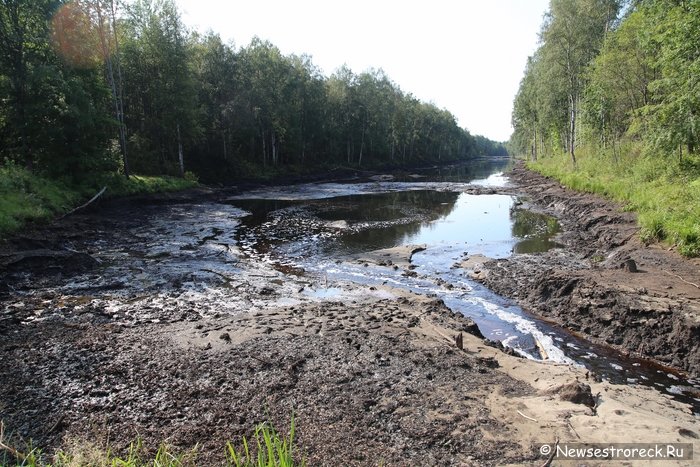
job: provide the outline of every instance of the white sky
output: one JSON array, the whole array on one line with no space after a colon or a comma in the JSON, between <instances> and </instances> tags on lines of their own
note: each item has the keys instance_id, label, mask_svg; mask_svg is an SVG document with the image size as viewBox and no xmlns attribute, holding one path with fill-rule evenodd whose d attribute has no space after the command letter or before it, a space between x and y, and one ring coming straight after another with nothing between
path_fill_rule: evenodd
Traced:
<instances>
[{"instance_id":1,"label":"white sky","mask_svg":"<svg viewBox=\"0 0 700 467\"><path fill-rule=\"evenodd\" d=\"M254 36L270 41L285 54L308 54L327 76L346 63L356 74L371 68L381 68L403 91L448 110L456 116L460 125L474 134L480 134L498 141L507 141L512 131L510 124L512 105L528 56L536 49L538 31L550 0L356 0L341 2L326 0L177 0L185 25L202 33L210 29L219 34L225 42L233 41L237 47L247 46Z\"/></svg>"}]
</instances>

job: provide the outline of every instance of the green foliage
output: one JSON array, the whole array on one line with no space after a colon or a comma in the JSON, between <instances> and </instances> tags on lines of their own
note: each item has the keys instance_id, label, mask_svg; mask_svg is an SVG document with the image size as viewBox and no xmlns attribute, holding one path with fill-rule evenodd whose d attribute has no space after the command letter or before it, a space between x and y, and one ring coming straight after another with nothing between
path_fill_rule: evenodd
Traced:
<instances>
[{"instance_id":1,"label":"green foliage","mask_svg":"<svg viewBox=\"0 0 700 467\"><path fill-rule=\"evenodd\" d=\"M101 74L95 66L80 68L66 61L56 53L51 35L63 16L56 14L61 2L49 0L26 1L12 0L0 4L0 69L6 77L0 88L2 104L0 108L0 156L53 176L69 174L79 175L84 172L96 170L113 170L115 166L106 149L112 125L108 112L109 94Z\"/></svg>"},{"instance_id":2,"label":"green foliage","mask_svg":"<svg viewBox=\"0 0 700 467\"><path fill-rule=\"evenodd\" d=\"M653 98L650 103L641 109L646 118L649 131L649 138L656 148L669 153L684 144L691 153L696 149L700 135L700 84L697 77L700 72L700 2L694 0L681 2L668 0L658 0L646 3L639 11L649 18L652 25L645 47L655 52L655 64L659 70L659 75L648 86Z\"/></svg>"},{"instance_id":3,"label":"green foliage","mask_svg":"<svg viewBox=\"0 0 700 467\"><path fill-rule=\"evenodd\" d=\"M614 21L619 7L618 0L551 0L540 35L541 43L536 53L529 59L519 91L514 102L513 123L515 131L512 140L516 148L523 154L528 154L533 160L549 146L550 150L564 149L568 151L575 165L575 149L579 133L581 105L588 82L588 66L600 49L606 32Z\"/></svg>"},{"instance_id":4,"label":"green foliage","mask_svg":"<svg viewBox=\"0 0 700 467\"><path fill-rule=\"evenodd\" d=\"M202 37L194 35L191 42L196 80L202 104L204 137L192 145L193 157L192 162L203 179L258 175L266 179L272 173L288 173L300 168L308 172L325 165L340 165L371 168L463 159L479 154L499 155L504 153L504 147L481 137L476 138L457 126L454 116L446 111L424 103L403 92L380 70L369 70L357 75L345 66L328 78L323 77L307 56L284 56L274 44L255 38L248 46L236 51L213 35Z\"/></svg>"},{"instance_id":5,"label":"green foliage","mask_svg":"<svg viewBox=\"0 0 700 467\"><path fill-rule=\"evenodd\" d=\"M16 230L27 222L41 220L46 220L59 213L67 211L80 199L78 193L60 182L33 175L25 169L12 164L0 165L0 236Z\"/></svg>"},{"instance_id":6,"label":"green foliage","mask_svg":"<svg viewBox=\"0 0 700 467\"><path fill-rule=\"evenodd\" d=\"M576 190L600 194L624 204L627 210L637 212L641 238L645 241L664 241L677 247L680 253L687 256L700 256L700 157L694 156L682 162L668 160L648 155L641 155L629 147L622 151L622 156L613 157L610 151L606 152L592 145L579 151L579 161L575 170L563 155L542 159L530 166L546 175L560 180L562 184Z\"/></svg>"},{"instance_id":7,"label":"green foliage","mask_svg":"<svg viewBox=\"0 0 700 467\"><path fill-rule=\"evenodd\" d=\"M244 436L242 442L242 448L239 452L231 442L227 443L227 462L229 466L236 467L292 467L296 465L302 466L306 465L306 461L294 462L294 438L295 430L294 419L292 418L289 437L281 437L269 423L263 423L257 426L250 444Z\"/></svg>"},{"instance_id":8,"label":"green foliage","mask_svg":"<svg viewBox=\"0 0 700 467\"><path fill-rule=\"evenodd\" d=\"M154 454L146 449L142 439L138 439L131 443L125 456L116 455L108 448L101 447L86 441L74 441L66 448L58 451L50 461L41 450L29 446L25 449L19 450L12 446L1 435L0 440L0 465L10 467L69 467L92 466L117 467L183 467L201 465L198 461L198 446L186 452L178 452L166 444L161 444ZM280 436L269 423L265 422L257 426L250 442L244 436L242 440L242 447L239 452L231 442L227 442L225 452L226 464L231 467L283 467L306 466L306 460L294 460L300 456L294 443L295 425L293 417L288 437Z\"/></svg>"},{"instance_id":9,"label":"green foliage","mask_svg":"<svg viewBox=\"0 0 700 467\"><path fill-rule=\"evenodd\" d=\"M450 112L422 102L404 92L380 70L367 70L357 75L345 67L325 78L308 56L284 55L272 44L257 38L238 50L215 35L191 33L183 26L175 0L136 0L132 2L113 2L109 0L8 0L0 3L0 101L0 156L50 178L69 180L76 185L108 173L184 176L187 170L203 181L230 182L241 176L272 177L297 171L314 172L329 166L372 168L457 161L478 155L505 155L505 146L461 129Z\"/></svg>"},{"instance_id":10,"label":"green foliage","mask_svg":"<svg viewBox=\"0 0 700 467\"><path fill-rule=\"evenodd\" d=\"M593 128L601 140L617 141L630 129L635 117L639 117L639 109L649 104L651 96L648 85L656 78L658 71L654 64L653 51L645 46L651 26L649 17L641 11L632 10L617 29L607 36L603 49L592 63L589 72L590 82L585 96L584 109L586 122Z\"/></svg>"},{"instance_id":11,"label":"green foliage","mask_svg":"<svg viewBox=\"0 0 700 467\"><path fill-rule=\"evenodd\" d=\"M148 0L137 0L130 5L124 22L123 67L125 81L130 84L124 88L126 127L132 129L128 152L137 156L130 159L133 170L142 173L181 174L178 158L179 144L188 147L200 136L195 84L190 68L190 53L187 42L188 38L175 3L171 0L156 1Z\"/></svg>"},{"instance_id":12,"label":"green foliage","mask_svg":"<svg viewBox=\"0 0 700 467\"><path fill-rule=\"evenodd\" d=\"M29 222L46 221L56 216L69 211L97 193L104 186L108 187L104 197L109 197L183 190L197 185L197 181L190 177L185 179L161 176L133 176L127 179L116 173L107 173L96 175L91 180L78 183L67 180L58 180L34 174L16 164L8 163L0 167L0 237L16 231Z\"/></svg>"},{"instance_id":13,"label":"green foliage","mask_svg":"<svg viewBox=\"0 0 700 467\"><path fill-rule=\"evenodd\" d=\"M615 7L616 3L594 0L552 0L549 14L543 27L541 46L529 62L514 104L513 121L515 130L509 146L517 152L532 159L540 156L534 167L573 188L602 194L625 203L627 209L638 213L642 239L648 241L663 240L676 245L681 253L691 256L700 255L700 177L698 147L700 120L700 13L700 1L648 0L630 3L623 18L602 21ZM570 61L570 57L586 58L563 68L569 72L568 82L557 78L555 71ZM561 98L561 89L569 89L569 128L565 126L566 113L556 113L566 105ZM567 162L559 156L565 148L582 156L578 161ZM573 107L579 100L583 118L573 121ZM581 24L565 20L576 7L584 14L575 16ZM577 86L579 96L574 99L570 90ZM599 29L601 24L608 24L603 35ZM589 44L586 50L571 45ZM585 18L599 18L592 23ZM598 29L585 26L598 24ZM602 48L597 46L604 37ZM577 142L571 145L575 134Z\"/></svg>"},{"instance_id":14,"label":"green foliage","mask_svg":"<svg viewBox=\"0 0 700 467\"><path fill-rule=\"evenodd\" d=\"M659 156L672 156L696 152L700 129L700 51L700 1L648 0L631 3L624 16L615 22L616 2L600 0L553 0L543 28L541 46L529 62L514 105L513 120L515 131L510 145L522 154L534 155L537 143L541 152L553 152L565 147L574 152L573 135L581 139L580 144L602 143L604 147L614 148L628 140L641 140ZM560 112L567 104L561 100L562 89L568 92L568 112ZM574 120L579 106L583 119ZM569 126L564 125L568 113Z\"/></svg>"},{"instance_id":15,"label":"green foliage","mask_svg":"<svg viewBox=\"0 0 700 467\"><path fill-rule=\"evenodd\" d=\"M184 453L174 452L173 448L165 444L161 444L155 454L149 455L144 446L140 438L131 444L125 457L116 456L111 450L101 448L89 442L77 443L66 450L58 451L52 460L48 460L42 451L38 449L29 449L27 453L20 452L10 447L12 458L7 452L7 458L3 461L2 453L0 453L0 460L3 466L28 467L73 467L92 466L115 467L187 467L196 465L197 452L196 448ZM15 459L14 464L8 459Z\"/></svg>"}]
</instances>

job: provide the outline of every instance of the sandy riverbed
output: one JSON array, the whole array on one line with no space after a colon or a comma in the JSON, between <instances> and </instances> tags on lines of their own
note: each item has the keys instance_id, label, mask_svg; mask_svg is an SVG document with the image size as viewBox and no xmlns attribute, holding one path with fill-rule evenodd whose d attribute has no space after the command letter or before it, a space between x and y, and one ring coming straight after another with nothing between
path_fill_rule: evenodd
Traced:
<instances>
[{"instance_id":1,"label":"sandy riverbed","mask_svg":"<svg viewBox=\"0 0 700 467\"><path fill-rule=\"evenodd\" d=\"M469 319L453 313L439 301L394 290L342 284L342 300L301 300L287 305L284 299L303 294L306 279L274 274L266 265L235 265L247 273L225 277L225 287L243 308L234 314L206 306L206 296L184 301L176 283L160 297L157 308L147 298L113 294L110 308L87 292L81 296L55 296L49 284L62 279L37 277L31 296L8 288L3 294L0 318L0 416L17 446L30 439L48 453L77 444L109 445L121 453L139 435L151 451L164 441L181 451L198 446L200 466L222 463L225 442L251 433L256 424L269 419L282 432L294 414L299 444L310 465L541 465L546 459L538 451L538 443L569 442L696 443L700 428L689 407L649 388L596 382L582 369L522 359L486 344ZM82 215L52 227L53 242L80 246L75 233L101 235L115 243L140 222L125 213L123 217ZM347 259L409 269L413 246ZM567 401L576 382L581 385L575 396L592 398L592 406ZM462 332L463 348L459 349L453 339ZM47 238L47 232L36 232L31 238ZM605 461L603 465L626 465L630 463ZM251 285L250 275L262 276Z\"/></svg>"}]
</instances>

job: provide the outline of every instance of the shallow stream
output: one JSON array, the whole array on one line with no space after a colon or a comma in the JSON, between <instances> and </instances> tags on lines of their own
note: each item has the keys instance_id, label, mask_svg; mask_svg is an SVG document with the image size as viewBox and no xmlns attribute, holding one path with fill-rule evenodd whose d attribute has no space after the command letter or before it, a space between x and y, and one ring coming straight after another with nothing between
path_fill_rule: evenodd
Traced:
<instances>
[{"instance_id":1,"label":"shallow stream","mask_svg":"<svg viewBox=\"0 0 700 467\"><path fill-rule=\"evenodd\" d=\"M681 379L680 375L642 360L627 357L608 348L595 345L525 312L514 303L495 294L468 277L468 272L454 264L472 255L502 258L515 254L529 254L562 247L554 240L559 229L556 219L529 211L516 196L501 194L468 194L474 187L507 189L507 179L502 176L504 162L482 166L478 173L455 170L423 171L397 178L387 177L343 183L309 184L248 192L229 200L230 205L246 212L237 233L237 242L246 253L273 263L280 270L315 276L322 285L306 292L319 299L345 299L342 283L350 282L371 287L385 285L442 299L448 307L473 319L487 338L501 342L525 357L584 366L602 378L618 384L644 384L700 407L700 401L685 393L682 388L700 388L699 381ZM426 248L412 256L413 275L389 264L381 266L346 260L373 251L403 245L422 245Z\"/></svg>"}]
</instances>

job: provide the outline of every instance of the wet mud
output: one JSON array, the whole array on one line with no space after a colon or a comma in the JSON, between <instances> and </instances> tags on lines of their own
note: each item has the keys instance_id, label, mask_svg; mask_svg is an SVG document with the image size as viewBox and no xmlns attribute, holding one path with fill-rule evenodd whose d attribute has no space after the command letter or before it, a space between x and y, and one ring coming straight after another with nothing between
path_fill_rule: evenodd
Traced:
<instances>
[{"instance_id":1,"label":"wet mud","mask_svg":"<svg viewBox=\"0 0 700 467\"><path fill-rule=\"evenodd\" d=\"M525 309L562 325L573 332L586 338L612 347L624 353L645 358L686 372L696 379L700 373L700 260L681 258L674 250L658 244L646 245L639 240L635 216L617 205L590 194L576 193L561 186L555 181L518 166L508 174L518 194L523 195L532 209L556 216L562 226L562 231L555 239L565 247L533 255L517 255L483 263L476 278L497 293L513 299ZM637 268L630 269L627 264L634 264Z\"/></svg>"},{"instance_id":2,"label":"wet mud","mask_svg":"<svg viewBox=\"0 0 700 467\"><path fill-rule=\"evenodd\" d=\"M7 440L20 448L30 442L50 454L73 445L91 443L123 453L138 436L153 453L163 441L181 452L198 446L199 465L222 465L226 441L238 442L261 422L270 421L283 433L294 415L299 448L310 465L489 465L542 463L535 443L586 438L589 442L623 441L622 433L640 442L687 442L700 431L689 407L648 388L618 386L597 380L583 369L528 360L484 339L474 321L448 308L442 300L383 285L368 285L311 274L296 263L284 264L275 253L276 239L240 233L243 225L252 233L273 226L280 235L301 239L298 248L314 254L313 246L347 232L377 227L341 200L334 201L345 214L339 217L322 209L298 210L293 205L281 206L284 215L251 216L231 201L235 193L203 191L107 205L23 233L0 247L0 417L7 429ZM557 215L562 227L556 242L567 248L491 261L478 257L484 283L554 321L581 296L596 296L601 309L611 309L607 325L630 326L618 313L619 308L663 298L687 313L694 299L669 276L668 298L651 294L653 287L626 280L625 274L647 275L652 261L632 247L633 236L622 241L599 221L601 247L587 237L573 237L574 220L553 196L544 201L527 190L529 175L512 174L519 191L528 192L534 210ZM398 274L416 274L410 258L425 247L415 245L366 254L363 258ZM474 194L510 193L513 187L452 186L448 190ZM432 220L421 206L395 217L391 208L382 214L400 224L404 217ZM597 279L615 292L602 295L594 273L624 278L617 282ZM587 318L572 315L569 328L586 335ZM642 273L628 273L613 266L633 257ZM667 315L642 315L665 325L679 313L675 308ZM621 294L622 285L647 289ZM350 254L341 261L356 264L360 259ZM685 278L688 270L668 269ZM606 260L590 265L604 251ZM450 202L454 194L435 195ZM606 215L615 226L613 208ZM682 345L666 340L669 349ZM578 387L572 397L564 389ZM668 353L682 359L679 349ZM591 332L592 339L606 339Z\"/></svg>"}]
</instances>

